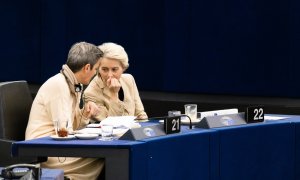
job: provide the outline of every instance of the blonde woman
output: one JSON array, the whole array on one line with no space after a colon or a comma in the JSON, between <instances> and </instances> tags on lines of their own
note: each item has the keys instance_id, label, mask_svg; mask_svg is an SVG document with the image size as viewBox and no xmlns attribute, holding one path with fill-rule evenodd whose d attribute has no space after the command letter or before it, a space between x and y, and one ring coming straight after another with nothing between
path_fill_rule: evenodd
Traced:
<instances>
[{"instance_id":1,"label":"blonde woman","mask_svg":"<svg viewBox=\"0 0 300 180\"><path fill-rule=\"evenodd\" d=\"M98 73L91 82L86 89L84 93L84 97L85 103L90 101L96 103L100 109L100 113L96 116L96 120L100 121L104 119L109 116L135 116L139 119L148 119L147 115L145 111L139 95L138 89L133 76L129 74L124 73L129 66L128 60L128 56L123 47L117 44L109 42L98 46L101 51L103 52L103 56L100 60L99 71Z\"/></svg>"}]
</instances>

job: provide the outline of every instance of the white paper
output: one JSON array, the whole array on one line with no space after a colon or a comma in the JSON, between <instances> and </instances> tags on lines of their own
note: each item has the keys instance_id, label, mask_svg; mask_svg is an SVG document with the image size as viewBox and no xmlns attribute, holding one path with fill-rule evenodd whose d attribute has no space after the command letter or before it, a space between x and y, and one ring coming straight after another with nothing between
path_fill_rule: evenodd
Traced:
<instances>
[{"instance_id":1,"label":"white paper","mask_svg":"<svg viewBox=\"0 0 300 180\"><path fill-rule=\"evenodd\" d=\"M75 131L74 133L77 134L77 133L84 134L101 134L101 128L83 128L83 129Z\"/></svg>"},{"instance_id":2,"label":"white paper","mask_svg":"<svg viewBox=\"0 0 300 180\"><path fill-rule=\"evenodd\" d=\"M115 128L127 128L131 129L132 128L141 127L140 124L135 121L136 117L134 116L110 116L100 122L100 126L105 125L111 125Z\"/></svg>"},{"instance_id":3,"label":"white paper","mask_svg":"<svg viewBox=\"0 0 300 180\"><path fill-rule=\"evenodd\" d=\"M96 134L101 135L101 128L83 128L83 129L75 131L74 134ZM130 129L127 128L114 128L113 131L113 135L118 136L120 136L124 134L124 133Z\"/></svg>"},{"instance_id":4,"label":"white paper","mask_svg":"<svg viewBox=\"0 0 300 180\"><path fill-rule=\"evenodd\" d=\"M101 127L100 123L91 123L93 124L89 124L88 123L87 128L100 128Z\"/></svg>"},{"instance_id":5,"label":"white paper","mask_svg":"<svg viewBox=\"0 0 300 180\"><path fill-rule=\"evenodd\" d=\"M280 120L289 118L290 117L286 117L272 116L264 116L264 120Z\"/></svg>"}]
</instances>

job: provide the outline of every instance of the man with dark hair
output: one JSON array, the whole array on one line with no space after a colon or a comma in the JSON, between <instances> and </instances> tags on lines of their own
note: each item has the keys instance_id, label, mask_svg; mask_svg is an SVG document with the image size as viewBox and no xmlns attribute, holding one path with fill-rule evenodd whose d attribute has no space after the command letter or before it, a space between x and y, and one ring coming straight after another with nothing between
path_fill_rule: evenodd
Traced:
<instances>
[{"instance_id":1,"label":"man with dark hair","mask_svg":"<svg viewBox=\"0 0 300 180\"><path fill-rule=\"evenodd\" d=\"M87 102L81 110L79 106L82 89L82 85L87 85L96 73L99 67L99 61L103 54L101 50L96 46L92 44L84 42L73 44L69 52L67 62L62 66L62 70L57 74L46 81L39 90L33 102L27 127L26 132L26 139L30 139L56 135L55 126L55 122L61 119L68 120L68 130L72 131L83 128L89 123L89 119L99 114L99 109L94 102ZM64 158L58 157L49 157L47 162L40 164L45 168L54 168L63 169L67 179L96 179L102 170L104 164L103 159L91 158L74 158L68 157Z\"/></svg>"}]
</instances>

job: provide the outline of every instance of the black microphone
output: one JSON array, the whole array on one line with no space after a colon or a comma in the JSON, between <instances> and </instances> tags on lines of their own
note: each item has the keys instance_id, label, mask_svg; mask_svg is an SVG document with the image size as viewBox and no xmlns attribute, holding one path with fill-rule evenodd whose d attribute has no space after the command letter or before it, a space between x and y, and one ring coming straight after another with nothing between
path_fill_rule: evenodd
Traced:
<instances>
[{"instance_id":1,"label":"black microphone","mask_svg":"<svg viewBox=\"0 0 300 180\"><path fill-rule=\"evenodd\" d=\"M173 116L164 116L160 117L153 117L147 119L149 120L163 120L167 118L171 117ZM187 117L189 119L190 123L189 124L189 128L192 129L192 123L191 119L188 115L184 114L179 114L181 115L174 115L178 117L178 116L183 117Z\"/></svg>"}]
</instances>

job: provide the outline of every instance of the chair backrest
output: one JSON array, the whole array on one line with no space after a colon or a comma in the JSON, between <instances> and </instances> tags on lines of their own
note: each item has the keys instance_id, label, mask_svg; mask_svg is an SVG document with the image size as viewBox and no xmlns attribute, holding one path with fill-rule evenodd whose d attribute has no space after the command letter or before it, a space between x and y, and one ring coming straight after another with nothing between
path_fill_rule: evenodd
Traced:
<instances>
[{"instance_id":1,"label":"chair backrest","mask_svg":"<svg viewBox=\"0 0 300 180\"><path fill-rule=\"evenodd\" d=\"M29 117L31 107L33 99L26 81L12 81L8 82L1 82L0 85L0 139L17 140L25 140L25 132L27 125Z\"/></svg>"},{"instance_id":2,"label":"chair backrest","mask_svg":"<svg viewBox=\"0 0 300 180\"><path fill-rule=\"evenodd\" d=\"M12 164L21 163L34 163L45 162L47 159L47 157L38 158L32 157L11 157L11 147L13 142L23 140L25 139L25 133L29 117L31 107L33 100L29 87L26 81L11 81L9 82L1 82L0 85L0 145L1 149L0 158L0 166L7 166Z\"/></svg>"}]
</instances>

